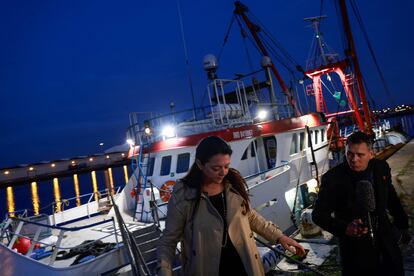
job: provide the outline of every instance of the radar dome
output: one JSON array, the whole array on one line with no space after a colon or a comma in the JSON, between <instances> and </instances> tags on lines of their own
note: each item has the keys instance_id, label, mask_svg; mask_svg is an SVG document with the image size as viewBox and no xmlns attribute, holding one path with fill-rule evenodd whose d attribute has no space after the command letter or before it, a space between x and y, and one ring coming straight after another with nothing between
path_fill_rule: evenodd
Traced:
<instances>
[{"instance_id":1,"label":"radar dome","mask_svg":"<svg viewBox=\"0 0 414 276\"><path fill-rule=\"evenodd\" d=\"M211 71L211 70L215 71L217 69L218 65L218 61L216 57L212 54L207 54L203 59L203 66L206 71Z\"/></svg>"}]
</instances>

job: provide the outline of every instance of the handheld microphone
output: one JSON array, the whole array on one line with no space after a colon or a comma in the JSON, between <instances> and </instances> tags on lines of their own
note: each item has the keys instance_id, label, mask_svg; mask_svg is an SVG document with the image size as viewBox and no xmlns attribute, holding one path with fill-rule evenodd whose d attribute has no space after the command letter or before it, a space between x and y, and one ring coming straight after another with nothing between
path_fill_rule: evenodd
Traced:
<instances>
[{"instance_id":1,"label":"handheld microphone","mask_svg":"<svg viewBox=\"0 0 414 276\"><path fill-rule=\"evenodd\" d=\"M376 207L375 196L373 186L371 182L367 180L361 180L356 183L356 203L357 205L363 213L367 215L367 221L369 232L369 234L371 238L373 243L374 243L374 235L372 226L372 222L370 213L374 211Z\"/></svg>"}]
</instances>

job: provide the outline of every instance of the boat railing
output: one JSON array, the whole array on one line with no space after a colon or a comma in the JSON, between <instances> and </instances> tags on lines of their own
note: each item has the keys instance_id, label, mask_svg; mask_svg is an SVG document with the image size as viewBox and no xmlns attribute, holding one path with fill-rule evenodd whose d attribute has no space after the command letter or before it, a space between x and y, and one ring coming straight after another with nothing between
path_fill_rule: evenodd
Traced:
<instances>
[{"instance_id":1,"label":"boat railing","mask_svg":"<svg viewBox=\"0 0 414 276\"><path fill-rule=\"evenodd\" d=\"M215 79L207 85L207 91L211 107L211 115L212 115L214 124L220 126L231 126L246 123L252 123L253 119L251 116L248 101L245 85L243 81L238 79L234 80L226 79Z\"/></svg>"},{"instance_id":2,"label":"boat railing","mask_svg":"<svg viewBox=\"0 0 414 276\"><path fill-rule=\"evenodd\" d=\"M165 128L174 128L174 135L184 135L176 132L196 132L202 130L207 130L213 127L211 116L211 106L203 106L195 109L189 109L178 111L171 110L171 112L162 114L154 115L150 113L133 112L129 114L130 120L130 125L127 130L127 138L134 140L135 145L162 140L166 137ZM146 129L151 131L150 136L145 131ZM149 137L151 137L151 141L148 141Z\"/></svg>"},{"instance_id":3,"label":"boat railing","mask_svg":"<svg viewBox=\"0 0 414 276\"><path fill-rule=\"evenodd\" d=\"M99 238L87 243L82 243L82 247L90 245L98 240L102 240L111 236L114 236L117 244L118 244L118 240L115 221L113 217L109 219L78 227L65 227L47 224L16 217L10 217L0 230L0 241L4 243L5 239L9 249L12 249L19 237L30 239L31 245L28 251L25 255L30 257L34 250L37 243L38 244L43 245L47 247L52 246L53 250L48 264L52 266L56 260L58 252L62 250L69 250L75 247L79 247L79 245L68 247L61 246L65 232L75 232L91 228L103 224L112 222L112 225L114 232ZM58 231L56 243L48 243L41 240L40 235L44 229L54 230ZM26 235L21 233L25 224L37 226L37 227L32 239ZM17 225L14 230L9 228L13 228L13 222Z\"/></svg>"},{"instance_id":4,"label":"boat railing","mask_svg":"<svg viewBox=\"0 0 414 276\"><path fill-rule=\"evenodd\" d=\"M52 209L53 223L58 224L56 216L63 213L67 212L71 212L76 207L80 208L84 208L83 216L92 217L90 216L99 211L100 200L104 198L108 198L105 200L109 201L109 196L110 194L118 195L122 188L122 186L118 186L113 188L99 190L95 192L85 194L78 197L72 197L67 199L63 199L60 201L56 201L52 203ZM80 199L83 198L88 198L87 203L82 205ZM76 210L77 216L82 216L78 210ZM96 202L97 205L93 206L91 203ZM74 202L76 202L76 206L72 206ZM65 210L63 209L68 208Z\"/></svg>"},{"instance_id":5,"label":"boat railing","mask_svg":"<svg viewBox=\"0 0 414 276\"><path fill-rule=\"evenodd\" d=\"M204 132L217 130L225 128L248 124L253 122L249 106L249 102L243 81L239 80L216 79L211 82L207 88L209 104L195 109L188 109L181 111L175 112L173 103L171 106L171 112L154 116L150 113L134 112L129 114L130 120L130 125L127 130L127 134L128 138L133 140L135 145L162 140L176 136L181 137ZM169 129L169 133L165 130ZM153 117L148 118L148 115Z\"/></svg>"},{"instance_id":6,"label":"boat railing","mask_svg":"<svg viewBox=\"0 0 414 276\"><path fill-rule=\"evenodd\" d=\"M255 178L259 176L261 180L264 180L275 175L284 171L287 169L291 168L290 167L287 163L284 163L280 165L266 170L261 171L257 173L250 175L249 175L244 178L246 182L250 181Z\"/></svg>"}]
</instances>

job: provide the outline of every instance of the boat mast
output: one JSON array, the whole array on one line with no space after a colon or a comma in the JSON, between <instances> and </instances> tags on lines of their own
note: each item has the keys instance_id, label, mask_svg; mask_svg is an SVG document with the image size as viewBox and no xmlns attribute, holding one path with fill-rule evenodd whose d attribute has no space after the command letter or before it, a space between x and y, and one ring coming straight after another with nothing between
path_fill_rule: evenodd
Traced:
<instances>
[{"instance_id":1,"label":"boat mast","mask_svg":"<svg viewBox=\"0 0 414 276\"><path fill-rule=\"evenodd\" d=\"M366 97L365 89L363 83L362 76L354 42L349 20L349 17L347 11L346 4L345 0L339 0L339 3L342 16L342 20L347 41L347 49L345 49L345 53L350 59L354 67L355 76L356 76L359 94L363 109L365 121L365 129L360 129L368 134L373 134L371 118L368 103Z\"/></svg>"},{"instance_id":2,"label":"boat mast","mask_svg":"<svg viewBox=\"0 0 414 276\"><path fill-rule=\"evenodd\" d=\"M258 47L264 56L269 56L267 51L260 39L257 33L260 30L258 26L251 22L249 18L247 17L246 13L249 9L239 1L235 1L235 8L234 12L236 15L240 15L243 20L248 28L254 39ZM273 63L271 63L270 69L276 78L283 92L286 96L290 105L291 105L296 116L301 116L301 113L298 108L295 100L292 94L284 82Z\"/></svg>"}]
</instances>

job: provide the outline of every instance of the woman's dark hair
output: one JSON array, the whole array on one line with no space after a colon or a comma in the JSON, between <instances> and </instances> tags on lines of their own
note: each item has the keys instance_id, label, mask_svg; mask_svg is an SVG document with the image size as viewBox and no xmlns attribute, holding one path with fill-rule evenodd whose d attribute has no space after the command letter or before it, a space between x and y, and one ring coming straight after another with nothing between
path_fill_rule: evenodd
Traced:
<instances>
[{"instance_id":1,"label":"woman's dark hair","mask_svg":"<svg viewBox=\"0 0 414 276\"><path fill-rule=\"evenodd\" d=\"M216 136L210 136L203 139L199 144L196 149L196 158L203 164L207 163L212 157L218 154L231 155L232 151L231 147L222 139ZM246 202L250 202L246 188L246 182L237 170L231 168L226 176L223 181L228 180L231 184L234 189L239 193ZM196 188L201 194L201 186L203 182L203 174L195 162L194 162L190 170L186 176L182 180L184 184L192 188ZM249 204L246 204L247 209Z\"/></svg>"}]
</instances>

